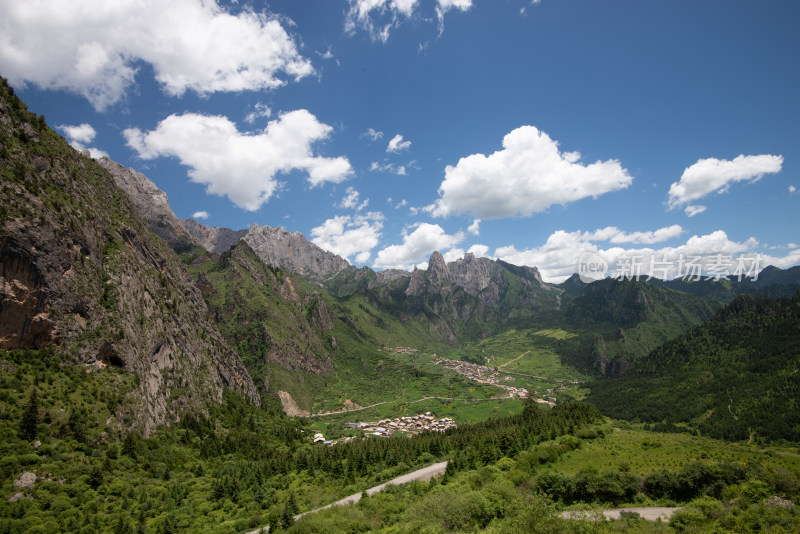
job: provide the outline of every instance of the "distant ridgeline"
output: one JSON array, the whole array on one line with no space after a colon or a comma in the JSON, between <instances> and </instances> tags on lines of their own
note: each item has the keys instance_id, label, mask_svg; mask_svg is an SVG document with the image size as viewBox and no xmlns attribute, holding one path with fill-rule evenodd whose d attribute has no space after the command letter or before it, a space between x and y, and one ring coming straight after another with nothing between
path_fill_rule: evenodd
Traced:
<instances>
[{"instance_id":1,"label":"distant ridgeline","mask_svg":"<svg viewBox=\"0 0 800 534\"><path fill-rule=\"evenodd\" d=\"M742 295L718 311L712 319L661 346L632 366L623 376L594 383L588 399L599 407L603 413L618 418L670 424L685 423L705 435L734 440L753 438L800 441L800 306L800 292L790 300Z\"/></svg>"}]
</instances>

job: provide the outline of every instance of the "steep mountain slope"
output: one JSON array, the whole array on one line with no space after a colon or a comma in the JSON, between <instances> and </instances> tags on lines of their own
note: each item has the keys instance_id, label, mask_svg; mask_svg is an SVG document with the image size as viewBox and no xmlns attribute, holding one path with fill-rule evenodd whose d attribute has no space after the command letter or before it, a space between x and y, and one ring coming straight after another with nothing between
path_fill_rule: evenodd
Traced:
<instances>
[{"instance_id":1,"label":"steep mountain slope","mask_svg":"<svg viewBox=\"0 0 800 534\"><path fill-rule=\"evenodd\" d=\"M109 172L118 186L123 190L136 207L147 225L161 238L165 240L172 248L193 244L197 244L186 229L183 222L174 213L170 207L167 195L143 174L104 157L97 160L98 164Z\"/></svg>"},{"instance_id":2,"label":"steep mountain slope","mask_svg":"<svg viewBox=\"0 0 800 534\"><path fill-rule=\"evenodd\" d=\"M768 296L774 298L791 298L800 288L800 265L785 270L774 266L766 266L757 276L740 278L732 276L718 280L688 280L676 279L660 283L667 287L717 301L722 305L727 304L739 295Z\"/></svg>"},{"instance_id":3,"label":"steep mountain slope","mask_svg":"<svg viewBox=\"0 0 800 534\"><path fill-rule=\"evenodd\" d=\"M463 258L447 264L440 253L434 252L431 256L426 270L415 269L404 289L403 299L397 304L407 315L424 315L430 319L439 332L438 337L452 341L479 338L497 332L506 327L538 320L557 308L559 290L543 282L535 268L517 267L501 261L475 257L469 253Z\"/></svg>"},{"instance_id":4,"label":"steep mountain slope","mask_svg":"<svg viewBox=\"0 0 800 534\"><path fill-rule=\"evenodd\" d=\"M590 399L606 413L614 417L669 423L686 422L708 435L730 439L745 439L754 435L772 439L800 440L800 412L797 405L800 396L800 298L799 294L792 299L777 300L766 297L740 296L718 312L712 319L656 349L636 364L622 377L593 384Z\"/></svg>"},{"instance_id":5,"label":"steep mountain slope","mask_svg":"<svg viewBox=\"0 0 800 534\"><path fill-rule=\"evenodd\" d=\"M147 434L159 424L175 420L184 411L204 411L209 401L221 401L223 388L228 385L257 404L260 399L238 355L230 349L208 315L204 300L174 253L146 227L139 212L106 171L92 159L79 154L46 126L44 118L31 114L4 81L0 87L0 261L0 348L34 348L54 344L62 360L74 364L123 366L137 377L137 388L120 407L119 421L129 420Z\"/></svg>"},{"instance_id":6,"label":"steep mountain slope","mask_svg":"<svg viewBox=\"0 0 800 534\"><path fill-rule=\"evenodd\" d=\"M308 293L296 286L288 272L265 265L244 241L240 242L222 255L205 254L190 259L189 269L208 304L211 315L228 341L237 348L256 383L262 384L265 391L270 390L266 364L273 362L289 370L300 370L310 373L326 373L332 370L336 341L330 332L336 319L321 296L314 292Z\"/></svg>"},{"instance_id":7,"label":"steep mountain slope","mask_svg":"<svg viewBox=\"0 0 800 534\"><path fill-rule=\"evenodd\" d=\"M662 344L711 317L717 308L717 301L666 288L659 284L645 281L619 280L609 278L584 285L571 279L563 283L562 309L567 328L579 335L561 345L560 350L567 362L587 372L601 376L614 376L624 373L631 364Z\"/></svg>"},{"instance_id":8,"label":"steep mountain slope","mask_svg":"<svg viewBox=\"0 0 800 534\"><path fill-rule=\"evenodd\" d=\"M207 251L219 254L226 252L248 234L248 230L231 230L227 228L217 227L209 227L197 222L192 219L185 219L180 222L184 229L194 238L195 242Z\"/></svg>"}]
</instances>

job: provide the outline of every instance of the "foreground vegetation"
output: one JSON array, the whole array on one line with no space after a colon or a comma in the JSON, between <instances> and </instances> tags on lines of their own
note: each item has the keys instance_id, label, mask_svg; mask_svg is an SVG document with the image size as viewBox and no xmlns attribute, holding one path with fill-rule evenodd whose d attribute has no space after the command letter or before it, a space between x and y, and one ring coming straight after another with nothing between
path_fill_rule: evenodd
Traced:
<instances>
[{"instance_id":1,"label":"foreground vegetation","mask_svg":"<svg viewBox=\"0 0 800 534\"><path fill-rule=\"evenodd\" d=\"M411 438L356 440L330 448L312 444L304 421L283 416L274 400L266 409L255 408L232 392L206 416L188 417L145 438L113 422L116 407L122 402L130 375L117 368L61 366L57 355L50 351L10 351L0 355L3 370L0 426L3 482L0 509L0 532L237 532L267 523L287 526L292 512L312 509L439 459L454 458L453 466L465 469L487 465L601 421L598 411L586 404L567 404L543 413L532 402L519 415L489 420L442 433L427 433ZM37 475L30 488L25 486L25 472Z\"/></svg>"},{"instance_id":2,"label":"foreground vegetation","mask_svg":"<svg viewBox=\"0 0 800 534\"><path fill-rule=\"evenodd\" d=\"M258 409L232 393L206 416L188 417L145 438L114 422L114 410L134 386L131 376L120 369L62 366L53 351L13 351L1 353L0 414L2 497L0 504L0 532L240 532L266 525L290 532L667 532L666 524L643 522L632 515L613 523L589 523L560 518L559 511L629 505L684 506L672 519L671 530L709 532L793 532L800 528L800 456L797 449L725 443L684 433L656 433L639 427L621 428L602 418L591 405L566 403L548 411L528 402L516 416L489 419L442 434L430 433L408 438L354 440L328 448L310 443L311 428L306 420L284 417L275 399ZM443 479L391 488L362 500L355 506L325 510L294 523L291 516L357 492L439 459L451 460ZM32 487L15 486L25 472L37 475Z\"/></svg>"}]
</instances>

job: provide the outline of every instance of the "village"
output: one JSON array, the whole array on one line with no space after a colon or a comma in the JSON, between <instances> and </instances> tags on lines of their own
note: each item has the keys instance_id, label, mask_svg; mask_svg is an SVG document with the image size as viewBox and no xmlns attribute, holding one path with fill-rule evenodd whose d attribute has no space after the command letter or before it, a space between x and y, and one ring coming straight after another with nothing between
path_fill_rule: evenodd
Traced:
<instances>
[{"instance_id":1,"label":"village","mask_svg":"<svg viewBox=\"0 0 800 534\"><path fill-rule=\"evenodd\" d=\"M433 362L435 365L439 365L458 373L476 382L491 385L505 390L510 397L526 398L529 394L528 390L524 388L516 387L503 383L515 380L512 376L501 373L495 369L482 365L469 362L436 357ZM548 403L550 402L538 400L537 398L537 402Z\"/></svg>"},{"instance_id":2,"label":"village","mask_svg":"<svg viewBox=\"0 0 800 534\"><path fill-rule=\"evenodd\" d=\"M391 419L384 419L377 422L362 422L346 423L346 428L353 430L360 430L369 435L381 437L391 437L397 432L402 432L410 436L426 431L434 431L443 432L452 428L457 428L457 424L452 418L446 417L438 419L430 412L411 416L407 416ZM314 443L322 443L328 445L337 443L326 439L322 433L316 433L313 439Z\"/></svg>"}]
</instances>

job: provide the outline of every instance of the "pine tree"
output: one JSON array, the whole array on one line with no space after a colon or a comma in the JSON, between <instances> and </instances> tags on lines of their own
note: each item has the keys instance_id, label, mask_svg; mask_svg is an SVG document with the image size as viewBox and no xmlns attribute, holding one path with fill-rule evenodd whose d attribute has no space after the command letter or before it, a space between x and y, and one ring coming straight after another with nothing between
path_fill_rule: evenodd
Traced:
<instances>
[{"instance_id":1,"label":"pine tree","mask_svg":"<svg viewBox=\"0 0 800 534\"><path fill-rule=\"evenodd\" d=\"M25 406L20 424L20 434L22 438L29 441L34 439L36 437L39 418L38 414L39 408L37 391L35 387L31 391L28 401Z\"/></svg>"},{"instance_id":2,"label":"pine tree","mask_svg":"<svg viewBox=\"0 0 800 534\"><path fill-rule=\"evenodd\" d=\"M295 495L293 491L291 491L286 506L289 511L293 516L299 514L299 506L297 505Z\"/></svg>"},{"instance_id":3,"label":"pine tree","mask_svg":"<svg viewBox=\"0 0 800 534\"><path fill-rule=\"evenodd\" d=\"M287 502L284 506L284 508L281 515L280 522L282 528L287 529L291 527L294 522L294 518L290 510Z\"/></svg>"}]
</instances>

